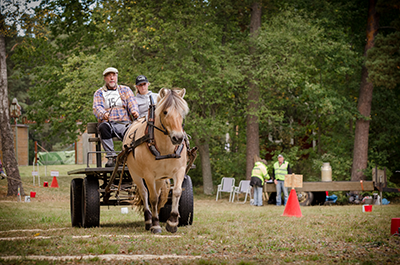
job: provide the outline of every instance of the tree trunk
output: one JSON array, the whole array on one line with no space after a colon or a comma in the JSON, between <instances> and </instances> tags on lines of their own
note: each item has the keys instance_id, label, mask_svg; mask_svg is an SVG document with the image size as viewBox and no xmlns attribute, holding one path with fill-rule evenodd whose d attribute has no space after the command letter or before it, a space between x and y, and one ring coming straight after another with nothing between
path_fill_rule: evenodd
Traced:
<instances>
[{"instance_id":1,"label":"tree trunk","mask_svg":"<svg viewBox=\"0 0 400 265\"><path fill-rule=\"evenodd\" d=\"M7 175L8 187L7 196L16 195L18 194L18 185L20 188L20 194L24 196L24 192L15 155L14 148L14 138L9 119L9 107L8 92L7 75L6 54L6 50L5 37L3 33L4 25L4 21L2 16L0 14L0 85L0 135L2 147L3 157L3 165Z\"/></svg>"},{"instance_id":2,"label":"tree trunk","mask_svg":"<svg viewBox=\"0 0 400 265\"><path fill-rule=\"evenodd\" d=\"M259 156L260 152L259 143L259 128L258 117L257 113L259 108L259 87L255 83L251 74L249 74L249 83L248 100L247 123L247 127L246 131L247 141L246 148L247 146L246 155L246 179L251 179L251 172L254 165L253 159L255 155ZM258 29L261 27L261 13L262 15L261 3L255 1L252 6L251 20L250 27L250 41L249 50L250 56L256 53L256 48L252 40L257 36Z\"/></svg>"},{"instance_id":3,"label":"tree trunk","mask_svg":"<svg viewBox=\"0 0 400 265\"><path fill-rule=\"evenodd\" d=\"M212 177L210 160L209 153L209 144L207 143L203 143L201 144L199 140L195 140L196 144L196 146L198 146L199 153L201 161L202 174L203 178L203 190L204 194L208 195L212 195L214 190Z\"/></svg>"},{"instance_id":4,"label":"tree trunk","mask_svg":"<svg viewBox=\"0 0 400 265\"><path fill-rule=\"evenodd\" d=\"M365 179L364 171L367 167L368 155L368 147L369 129L370 121L363 118L356 120L355 137L353 155L353 162L351 180L354 181ZM358 106L358 110L360 114L367 118L370 118L373 90L373 84L367 81L368 75L368 70L364 65L362 68L362 77L360 87ZM376 10L376 4L377 0L370 0L369 2L367 32L367 41L364 52L364 56L367 57L367 51L373 47L376 34L377 34L379 26L379 16Z\"/></svg>"}]
</instances>

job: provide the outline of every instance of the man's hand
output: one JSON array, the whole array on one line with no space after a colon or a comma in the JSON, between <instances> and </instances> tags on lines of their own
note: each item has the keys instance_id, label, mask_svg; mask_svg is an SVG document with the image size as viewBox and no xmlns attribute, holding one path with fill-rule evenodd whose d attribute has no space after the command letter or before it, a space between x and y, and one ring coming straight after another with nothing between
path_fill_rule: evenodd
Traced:
<instances>
[{"instance_id":1,"label":"man's hand","mask_svg":"<svg viewBox=\"0 0 400 265\"><path fill-rule=\"evenodd\" d=\"M135 119L138 118L139 114L139 113L135 111L133 112L132 113L132 114Z\"/></svg>"},{"instance_id":2,"label":"man's hand","mask_svg":"<svg viewBox=\"0 0 400 265\"><path fill-rule=\"evenodd\" d=\"M279 184L278 183L278 180L276 178L274 181L275 185Z\"/></svg>"},{"instance_id":3,"label":"man's hand","mask_svg":"<svg viewBox=\"0 0 400 265\"><path fill-rule=\"evenodd\" d=\"M110 113L108 112L106 112L103 117L104 120L109 120L109 117Z\"/></svg>"}]
</instances>

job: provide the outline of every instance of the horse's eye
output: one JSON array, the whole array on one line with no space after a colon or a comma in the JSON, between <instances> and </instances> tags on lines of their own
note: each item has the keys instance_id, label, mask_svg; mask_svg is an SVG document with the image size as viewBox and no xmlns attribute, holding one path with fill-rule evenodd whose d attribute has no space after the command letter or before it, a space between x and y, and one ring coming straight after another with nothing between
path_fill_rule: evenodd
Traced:
<instances>
[{"instance_id":1,"label":"horse's eye","mask_svg":"<svg viewBox=\"0 0 400 265\"><path fill-rule=\"evenodd\" d=\"M162 112L165 114L163 115L167 115L168 112L166 111Z\"/></svg>"}]
</instances>

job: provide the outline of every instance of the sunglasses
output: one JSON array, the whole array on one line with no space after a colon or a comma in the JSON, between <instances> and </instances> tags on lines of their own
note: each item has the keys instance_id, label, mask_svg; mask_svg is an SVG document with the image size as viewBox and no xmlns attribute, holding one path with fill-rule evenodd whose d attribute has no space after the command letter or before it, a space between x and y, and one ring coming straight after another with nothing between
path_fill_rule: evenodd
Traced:
<instances>
[{"instance_id":1,"label":"sunglasses","mask_svg":"<svg viewBox=\"0 0 400 265\"><path fill-rule=\"evenodd\" d=\"M138 86L139 87L144 86L148 83L143 83L136 86Z\"/></svg>"}]
</instances>

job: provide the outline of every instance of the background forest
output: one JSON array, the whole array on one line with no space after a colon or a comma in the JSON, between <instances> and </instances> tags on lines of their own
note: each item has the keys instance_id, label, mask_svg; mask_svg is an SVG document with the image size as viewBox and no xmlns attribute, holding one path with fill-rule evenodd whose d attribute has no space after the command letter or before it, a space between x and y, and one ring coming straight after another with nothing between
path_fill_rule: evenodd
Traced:
<instances>
[{"instance_id":1,"label":"background forest","mask_svg":"<svg viewBox=\"0 0 400 265\"><path fill-rule=\"evenodd\" d=\"M246 162L253 159L246 148L249 140L258 139L259 155L269 161L270 168L279 153L283 153L296 173L301 173L308 181L320 179L320 168L323 162L330 162L333 170L333 180L351 180L356 122L360 117L370 121L368 144L368 163L364 175L370 179L373 166L386 167L392 185L400 183L400 151L400 110L400 1L377 1L376 6L380 19L374 47L365 54L369 1L362 0L276 0L264 1L234 0L173 0L162 1L152 0L44 0L18 20L24 34L6 34L6 42L9 101L17 97L26 119L37 123L30 125L31 142L36 141L50 151L60 146L73 143L86 124L95 120L92 110L93 94L103 83L102 71L111 66L119 69L119 83L134 87L135 78L140 74L146 75L151 83L150 90L157 93L162 87L187 89L186 97L191 110L185 122L185 129L192 138L191 145L200 147L195 169L190 172L194 186L204 185L206 193L210 193L210 183L216 185L222 177L246 178ZM363 117L357 109L363 66L368 68L368 81L373 83L373 97L370 117ZM261 9L260 26L253 35L251 26L255 1ZM258 128L249 127L249 117L254 117ZM7 22L15 30L17 23ZM252 94L255 85L258 93Z\"/></svg>"}]
</instances>

